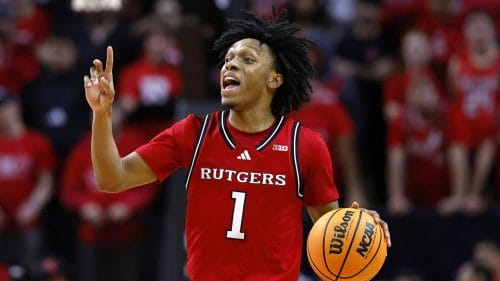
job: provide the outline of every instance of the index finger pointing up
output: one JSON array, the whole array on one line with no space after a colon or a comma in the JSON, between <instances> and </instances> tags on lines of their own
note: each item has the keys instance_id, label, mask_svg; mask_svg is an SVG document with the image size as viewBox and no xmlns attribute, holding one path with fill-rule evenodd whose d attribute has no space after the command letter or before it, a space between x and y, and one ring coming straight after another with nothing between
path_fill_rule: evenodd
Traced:
<instances>
[{"instance_id":1,"label":"index finger pointing up","mask_svg":"<svg viewBox=\"0 0 500 281\"><path fill-rule=\"evenodd\" d=\"M106 67L105 71L108 72L112 72L113 66L113 48L110 46L108 46L107 49Z\"/></svg>"}]
</instances>

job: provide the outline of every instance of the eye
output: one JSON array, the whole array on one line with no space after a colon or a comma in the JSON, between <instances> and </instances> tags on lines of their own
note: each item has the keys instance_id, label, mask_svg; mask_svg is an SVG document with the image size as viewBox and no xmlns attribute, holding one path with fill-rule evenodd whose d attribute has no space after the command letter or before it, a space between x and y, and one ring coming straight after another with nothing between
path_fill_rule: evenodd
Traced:
<instances>
[{"instance_id":1,"label":"eye","mask_svg":"<svg viewBox=\"0 0 500 281\"><path fill-rule=\"evenodd\" d=\"M227 63L231 61L233 59L230 57L225 57L224 59L224 63Z\"/></svg>"},{"instance_id":2,"label":"eye","mask_svg":"<svg viewBox=\"0 0 500 281\"><path fill-rule=\"evenodd\" d=\"M245 57L244 59L243 57L243 62L249 64L254 62L254 59L249 57Z\"/></svg>"}]
</instances>

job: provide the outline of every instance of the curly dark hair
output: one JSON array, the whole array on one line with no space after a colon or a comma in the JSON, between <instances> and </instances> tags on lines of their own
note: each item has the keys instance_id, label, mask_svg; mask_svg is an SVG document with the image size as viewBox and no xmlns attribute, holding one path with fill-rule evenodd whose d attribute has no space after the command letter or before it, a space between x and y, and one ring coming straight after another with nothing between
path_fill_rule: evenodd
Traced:
<instances>
[{"instance_id":1,"label":"curly dark hair","mask_svg":"<svg viewBox=\"0 0 500 281\"><path fill-rule=\"evenodd\" d=\"M214 45L213 50L219 52L220 66L222 66L224 58L229 48L236 42L246 38L250 38L255 39L269 46L271 50L274 61L274 66L277 72L283 76L283 83L277 90L271 104L272 113L276 116L285 115L293 110L297 110L302 105L310 100L311 86L308 80L315 76L316 72L307 54L307 49L313 42L304 38L297 37L296 33L301 30L299 25L287 20L287 11L283 9L278 17L277 17L273 6L273 17L270 22L247 11L243 11L243 18L239 19L229 19L230 29L224 32Z\"/></svg>"}]
</instances>

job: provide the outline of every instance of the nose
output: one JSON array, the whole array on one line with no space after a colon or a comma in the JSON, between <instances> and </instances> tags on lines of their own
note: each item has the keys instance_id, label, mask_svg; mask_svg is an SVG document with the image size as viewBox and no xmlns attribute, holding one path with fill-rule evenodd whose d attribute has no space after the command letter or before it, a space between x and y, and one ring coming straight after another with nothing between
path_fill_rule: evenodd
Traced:
<instances>
[{"instance_id":1,"label":"nose","mask_svg":"<svg viewBox=\"0 0 500 281\"><path fill-rule=\"evenodd\" d=\"M236 58L232 58L225 62L225 68L228 70L234 70L238 69L238 64L237 66Z\"/></svg>"}]
</instances>

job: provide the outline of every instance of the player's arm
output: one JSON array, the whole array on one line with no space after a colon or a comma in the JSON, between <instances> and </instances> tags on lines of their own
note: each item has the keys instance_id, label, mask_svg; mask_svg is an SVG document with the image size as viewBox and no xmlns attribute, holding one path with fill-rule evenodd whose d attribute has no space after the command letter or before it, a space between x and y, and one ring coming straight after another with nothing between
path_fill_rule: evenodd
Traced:
<instances>
[{"instance_id":1,"label":"player's arm","mask_svg":"<svg viewBox=\"0 0 500 281\"><path fill-rule=\"evenodd\" d=\"M306 208L309 215L313 222L316 222L321 216L330 211L339 208L339 204L338 201L334 201L323 205L315 206L310 206Z\"/></svg>"},{"instance_id":2,"label":"player's arm","mask_svg":"<svg viewBox=\"0 0 500 281\"><path fill-rule=\"evenodd\" d=\"M84 78L84 88L87 101L93 112L92 127L91 153L94 172L98 185L103 191L114 192L119 192L131 187L141 185L155 181L156 177L150 168L145 162L137 153L133 152L121 159L112 132L112 104L114 99L115 93L112 70L113 64L113 51L111 47L107 47L106 65L105 70L101 61L96 58L93 62L93 66L90 70L90 77L86 75Z\"/></svg>"}]
</instances>

